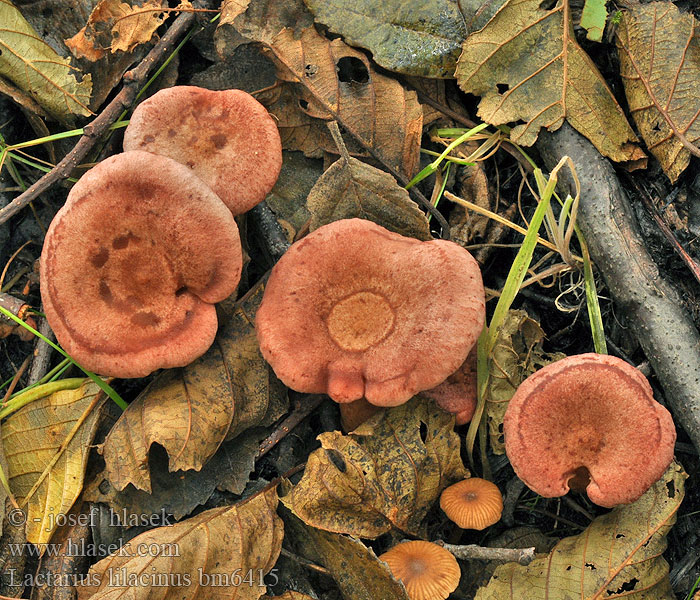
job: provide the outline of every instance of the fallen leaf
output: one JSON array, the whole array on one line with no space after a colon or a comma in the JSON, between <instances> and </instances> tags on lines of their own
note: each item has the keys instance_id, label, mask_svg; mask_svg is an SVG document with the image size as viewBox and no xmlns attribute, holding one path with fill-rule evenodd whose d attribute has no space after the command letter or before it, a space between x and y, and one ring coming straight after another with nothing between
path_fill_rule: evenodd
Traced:
<instances>
[{"instance_id":1,"label":"fallen leaf","mask_svg":"<svg viewBox=\"0 0 700 600\"><path fill-rule=\"evenodd\" d=\"M34 100L56 119L66 121L77 115L87 116L92 114L88 107L92 88L90 75L84 75L79 83L76 78L81 72L71 65L69 60L61 57L47 44L41 38L9 0L0 0L0 75L7 78L23 91L28 93Z\"/></svg>"},{"instance_id":2,"label":"fallen leaf","mask_svg":"<svg viewBox=\"0 0 700 600\"><path fill-rule=\"evenodd\" d=\"M489 218L474 212L456 203L452 208L449 219L451 239L460 245L467 246L474 243L478 239L485 238L490 222ZM492 211L496 208L490 194L488 178L482 161L474 165L462 167L458 173L461 197L484 209Z\"/></svg>"},{"instance_id":3,"label":"fallen leaf","mask_svg":"<svg viewBox=\"0 0 700 600\"><path fill-rule=\"evenodd\" d=\"M283 536L283 523L276 513L278 501L276 490L273 488L234 505L211 509L179 523L150 530L130 540L119 550L92 566L88 574L91 584L77 588L79 600L101 600L123 598L134 600L144 600L157 597L162 600L257 600L267 590L261 579L272 569L280 553Z\"/></svg>"},{"instance_id":4,"label":"fallen leaf","mask_svg":"<svg viewBox=\"0 0 700 600\"><path fill-rule=\"evenodd\" d=\"M580 535L562 539L546 557L537 559L527 566L510 563L498 567L488 585L477 593L476 600L529 599L569 600L574 598L597 599L623 598L631 600L663 600L674 597L668 576L670 566L662 556L667 544L666 536L676 519L676 513L684 496L684 481L687 476L678 463L672 463L662 478L634 503L616 508L608 513L595 519Z\"/></svg>"},{"instance_id":5,"label":"fallen leaf","mask_svg":"<svg viewBox=\"0 0 700 600\"><path fill-rule=\"evenodd\" d=\"M466 477L468 473L461 462L459 438L453 430L454 417L437 408L433 403L414 399L401 406L380 412L348 435L336 431L324 433L318 437L322 447L310 454L302 480L281 501L306 524L323 530L366 538L374 538L395 528L407 533L417 533L426 514L446 486Z\"/></svg>"},{"instance_id":6,"label":"fallen leaf","mask_svg":"<svg viewBox=\"0 0 700 600\"><path fill-rule=\"evenodd\" d=\"M98 475L84 491L83 500L106 503L117 515L125 511L129 514L157 515L164 511L178 520L189 514L198 506L205 503L216 489L225 490L238 495L243 492L253 470L261 439L265 437L263 429L254 428L245 432L233 440L224 443L199 472L193 470L170 473L168 469L168 456L160 446L153 447L149 454L149 471L151 475L151 493L128 486L121 491L116 490L103 475Z\"/></svg>"},{"instance_id":7,"label":"fallen leaf","mask_svg":"<svg viewBox=\"0 0 700 600\"><path fill-rule=\"evenodd\" d=\"M564 358L565 354L557 353L551 354L543 352L542 345L545 335L539 324L521 310L510 310L500 329L489 364L489 380L486 392L486 410L488 418L491 446L495 454L503 454L505 450L503 432L503 419L509 402L519 385L530 375L544 366L559 359Z\"/></svg>"},{"instance_id":8,"label":"fallen leaf","mask_svg":"<svg viewBox=\"0 0 700 600\"><path fill-rule=\"evenodd\" d=\"M344 535L325 531L308 526L286 510L283 514L287 538L291 539L297 549L306 559L325 567L336 582L344 600L365 600L370 599L393 600L408 600L405 588L394 577L386 564L378 559L373 551L364 545L360 540Z\"/></svg>"},{"instance_id":9,"label":"fallen leaf","mask_svg":"<svg viewBox=\"0 0 700 600\"><path fill-rule=\"evenodd\" d=\"M154 442L164 447L169 456L169 471L200 470L226 439L232 439L248 428L273 423L286 409L286 390L276 378L260 353L254 327L255 312L262 298L262 287L252 294L240 300L230 321L221 330L211 348L198 360L184 368L164 371L129 406L109 433L102 448L108 481L119 491L131 482L137 489L151 492L151 483L148 466L148 452Z\"/></svg>"},{"instance_id":10,"label":"fallen leaf","mask_svg":"<svg viewBox=\"0 0 700 600\"><path fill-rule=\"evenodd\" d=\"M308 194L307 205L312 217L310 227L311 231L337 220L353 218L361 218L372 221L394 232L426 241L432 239L428 222L424 214L411 199L406 189L400 186L391 175L351 157L347 161L341 157L324 172Z\"/></svg>"},{"instance_id":11,"label":"fallen leaf","mask_svg":"<svg viewBox=\"0 0 700 600\"><path fill-rule=\"evenodd\" d=\"M287 591L279 596L264 596L261 600L318 600L310 596L294 591Z\"/></svg>"},{"instance_id":12,"label":"fallen leaf","mask_svg":"<svg viewBox=\"0 0 700 600\"><path fill-rule=\"evenodd\" d=\"M482 30L472 33L465 41L456 72L458 83L464 92L482 96L477 113L480 118L493 125L516 123L511 132L512 141L529 147L536 141L540 128L556 131L565 120L591 141L601 154L618 162L627 162L635 166L645 156L637 144L637 139L617 101L593 63L576 42L571 22L569 0L558 0L552 9L540 0L508 0Z\"/></svg>"},{"instance_id":13,"label":"fallen leaf","mask_svg":"<svg viewBox=\"0 0 700 600\"><path fill-rule=\"evenodd\" d=\"M132 5L120 0L101 0L92 11L85 26L76 35L65 42L75 56L93 61L100 60L108 50L113 53L119 51L130 52L140 44L149 42L158 28L162 25L169 13L159 11L168 4L161 0L145 0L142 5Z\"/></svg>"},{"instance_id":14,"label":"fallen leaf","mask_svg":"<svg viewBox=\"0 0 700 600\"><path fill-rule=\"evenodd\" d=\"M607 19L606 0L585 0L585 4L582 12L580 26L587 30L587 39L592 41L601 42Z\"/></svg>"},{"instance_id":15,"label":"fallen leaf","mask_svg":"<svg viewBox=\"0 0 700 600\"><path fill-rule=\"evenodd\" d=\"M624 12L617 33L617 42L620 61L620 70L629 107L638 128L649 149L658 160L669 179L674 183L689 164L691 154L700 158L700 49L699 22L689 13L682 13L671 2L654 2L646 5L632 6Z\"/></svg>"},{"instance_id":16,"label":"fallen leaf","mask_svg":"<svg viewBox=\"0 0 700 600\"><path fill-rule=\"evenodd\" d=\"M9 523L8 515L13 507L8 499L1 509L5 515L2 522L2 536L0 536L0 595L12 598L17 598L21 596L24 588L22 578L16 575L24 572L27 559L25 528L23 523ZM17 547L24 551L17 552Z\"/></svg>"},{"instance_id":17,"label":"fallen leaf","mask_svg":"<svg viewBox=\"0 0 700 600\"><path fill-rule=\"evenodd\" d=\"M2 440L8 465L8 477L11 491L26 514L26 530L27 540L37 545L42 552L49 541L57 524L57 515L66 515L82 490L83 480L89 452L98 424L100 409L105 397L98 386L89 379L76 380L75 389L65 389L34 401L9 416L2 427Z\"/></svg>"},{"instance_id":18,"label":"fallen leaf","mask_svg":"<svg viewBox=\"0 0 700 600\"><path fill-rule=\"evenodd\" d=\"M461 46L467 34L464 18L457 2L450 0L386 0L379 3L373 0L305 0L306 4L318 21L325 25L333 32L341 35L348 44L369 50L377 64L389 70L405 74L431 78L452 78Z\"/></svg>"}]
</instances>

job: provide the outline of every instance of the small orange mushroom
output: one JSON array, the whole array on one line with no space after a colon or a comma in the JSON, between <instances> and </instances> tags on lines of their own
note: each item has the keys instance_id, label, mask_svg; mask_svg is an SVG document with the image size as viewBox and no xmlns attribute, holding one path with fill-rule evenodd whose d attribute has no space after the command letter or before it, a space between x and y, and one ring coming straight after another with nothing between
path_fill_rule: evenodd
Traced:
<instances>
[{"instance_id":1,"label":"small orange mushroom","mask_svg":"<svg viewBox=\"0 0 700 600\"><path fill-rule=\"evenodd\" d=\"M480 478L472 477L452 485L443 490L440 499L440 507L450 520L457 524L460 528L465 529L483 530L499 521L503 510L503 500L499 488L491 482Z\"/></svg>"},{"instance_id":2,"label":"small orange mushroom","mask_svg":"<svg viewBox=\"0 0 700 600\"><path fill-rule=\"evenodd\" d=\"M241 275L242 253L237 225L230 211L212 191L186 167L166 157L135 150L110 157L86 173L72 189L64 206L59 210L46 235L40 262L41 296L47 319L62 346L85 368L101 374L122 377L143 377L156 369L186 365L205 352L213 342L218 325L214 304L234 293Z\"/></svg>"},{"instance_id":3,"label":"small orange mushroom","mask_svg":"<svg viewBox=\"0 0 700 600\"><path fill-rule=\"evenodd\" d=\"M653 399L653 392L646 378L636 369L619 358L591 353L566 358L546 366L527 378L519 387L509 403L504 420L505 449L516 473L532 490L545 497L563 496L573 487L585 489L591 501L601 506L610 507L633 502L661 477L673 459L676 431L670 412Z\"/></svg>"},{"instance_id":4,"label":"small orange mushroom","mask_svg":"<svg viewBox=\"0 0 700 600\"><path fill-rule=\"evenodd\" d=\"M453 555L446 549L434 543L419 540L400 543L378 557L388 565L393 575L403 583L411 600L445 600L458 587L461 575L460 567Z\"/></svg>"}]
</instances>

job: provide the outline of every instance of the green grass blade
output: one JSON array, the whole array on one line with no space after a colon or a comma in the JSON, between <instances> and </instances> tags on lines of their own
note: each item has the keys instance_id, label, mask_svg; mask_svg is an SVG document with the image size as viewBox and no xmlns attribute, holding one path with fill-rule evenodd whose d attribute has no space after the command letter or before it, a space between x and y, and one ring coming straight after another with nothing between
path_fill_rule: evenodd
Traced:
<instances>
[{"instance_id":1,"label":"green grass blade","mask_svg":"<svg viewBox=\"0 0 700 600\"><path fill-rule=\"evenodd\" d=\"M600 354L608 354L604 328L594 276L588 248L582 233L576 228L577 236L581 247L584 264L584 277L586 300L589 319L595 351Z\"/></svg>"}]
</instances>

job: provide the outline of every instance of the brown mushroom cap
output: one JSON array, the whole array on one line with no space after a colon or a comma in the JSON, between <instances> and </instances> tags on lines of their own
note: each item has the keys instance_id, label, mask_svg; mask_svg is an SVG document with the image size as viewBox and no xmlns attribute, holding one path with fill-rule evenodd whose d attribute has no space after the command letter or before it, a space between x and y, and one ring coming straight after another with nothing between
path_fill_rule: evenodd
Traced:
<instances>
[{"instance_id":1,"label":"brown mushroom cap","mask_svg":"<svg viewBox=\"0 0 700 600\"><path fill-rule=\"evenodd\" d=\"M243 213L262 201L275 184L282 166L282 151L280 138L276 124L265 108L249 94L240 90L213 91L193 86L176 86L159 91L136 107L124 134L124 150L142 150L169 157L191 168L224 202L235 216Z\"/></svg>"},{"instance_id":2,"label":"brown mushroom cap","mask_svg":"<svg viewBox=\"0 0 700 600\"><path fill-rule=\"evenodd\" d=\"M318 229L291 247L273 269L256 320L257 333L263 355L286 385L300 392L326 393L338 402L350 402L364 397L376 406L394 406L403 403L419 391L434 387L459 367L476 341L484 323L484 292L478 265L468 252L456 244L440 240L422 242L393 233L370 221L350 219L333 222Z\"/></svg>"},{"instance_id":3,"label":"brown mushroom cap","mask_svg":"<svg viewBox=\"0 0 700 600\"><path fill-rule=\"evenodd\" d=\"M566 358L546 366L529 377L522 383L509 403L504 420L504 428L506 452L517 475L533 490L545 497L562 496L570 490L572 479L579 480L583 473L587 485L586 490L591 501L605 507L633 502L661 477L673 458L676 431L670 413L654 400L650 385L639 371L618 358L590 353Z\"/></svg>"},{"instance_id":4,"label":"brown mushroom cap","mask_svg":"<svg viewBox=\"0 0 700 600\"><path fill-rule=\"evenodd\" d=\"M494 524L500 520L503 508L503 500L499 488L491 482L481 478L471 477L450 486L443 490L440 499L440 507L447 516L451 520L463 529L482 530Z\"/></svg>"},{"instance_id":5,"label":"brown mushroom cap","mask_svg":"<svg viewBox=\"0 0 700 600\"><path fill-rule=\"evenodd\" d=\"M393 575L403 582L410 600L445 600L458 587L461 574L459 565L454 557L449 551L442 547L430 542L418 540L400 543L378 557L388 565Z\"/></svg>"},{"instance_id":6,"label":"brown mushroom cap","mask_svg":"<svg viewBox=\"0 0 700 600\"><path fill-rule=\"evenodd\" d=\"M41 257L41 294L46 316L60 343L83 367L107 376L142 377L161 367L184 366L205 352L212 342L218 325L214 304L235 292L242 269L242 254L237 226L230 212L218 197L184 166L168 158L136 150L108 158L86 173L76 184L49 227Z\"/></svg>"}]
</instances>

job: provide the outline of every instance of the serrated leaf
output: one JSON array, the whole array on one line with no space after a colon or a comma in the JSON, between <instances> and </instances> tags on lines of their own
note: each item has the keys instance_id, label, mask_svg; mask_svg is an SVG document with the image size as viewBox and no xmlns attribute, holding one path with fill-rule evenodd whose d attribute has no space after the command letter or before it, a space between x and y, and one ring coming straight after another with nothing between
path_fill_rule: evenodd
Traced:
<instances>
[{"instance_id":1,"label":"serrated leaf","mask_svg":"<svg viewBox=\"0 0 700 600\"><path fill-rule=\"evenodd\" d=\"M322 447L309 455L303 478L281 501L306 524L323 530L366 538L374 538L395 528L410 533L417 533L428 510L446 486L466 477L468 473L461 462L459 438L453 430L455 418L436 407L433 403L415 398L401 406L381 412L346 436L337 431L324 433L319 436Z\"/></svg>"},{"instance_id":2,"label":"serrated leaf","mask_svg":"<svg viewBox=\"0 0 700 600\"><path fill-rule=\"evenodd\" d=\"M486 392L486 406L491 444L494 453L502 455L505 451L503 432L503 419L509 402L519 385L530 375L544 366L559 359L564 358L564 354L558 353L548 354L541 348L545 335L539 324L528 316L526 312L521 310L510 310L506 316L498 334L489 363L489 380Z\"/></svg>"},{"instance_id":3,"label":"serrated leaf","mask_svg":"<svg viewBox=\"0 0 700 600\"><path fill-rule=\"evenodd\" d=\"M26 526L27 540L38 545L42 551L56 528L56 516L67 514L81 491L89 452L97 428L100 409L105 397L100 388L89 379L76 382L76 389L65 389L34 401L8 417L2 428L2 440L7 459L10 488L26 514Z\"/></svg>"},{"instance_id":4,"label":"serrated leaf","mask_svg":"<svg viewBox=\"0 0 700 600\"><path fill-rule=\"evenodd\" d=\"M47 44L41 38L9 0L0 0L0 75L7 78L28 94L56 119L66 121L77 115L87 116L92 114L88 107L92 90L91 76L85 75L79 83L75 77L81 72L71 65L69 60L60 56Z\"/></svg>"},{"instance_id":5,"label":"serrated leaf","mask_svg":"<svg viewBox=\"0 0 700 600\"><path fill-rule=\"evenodd\" d=\"M131 482L138 489L151 492L151 485L148 464L148 453L153 442L162 445L169 455L169 471L199 469L213 456L224 440L233 438L250 427L269 424L278 418L286 406L286 388L276 379L260 353L254 326L255 313L262 297L261 289L239 301L229 323L222 328L211 348L198 360L184 368L165 371L155 379L121 416L106 438L102 449L106 464L106 475L112 485L119 491Z\"/></svg>"},{"instance_id":6,"label":"serrated leaf","mask_svg":"<svg viewBox=\"0 0 700 600\"><path fill-rule=\"evenodd\" d=\"M364 48L372 52L373 59L384 68L404 74L433 78L452 78L461 45L467 34L465 23L458 3L454 0L386 0L379 3L373 0L304 0L318 21L327 26L332 32L342 35L347 44Z\"/></svg>"},{"instance_id":7,"label":"serrated leaf","mask_svg":"<svg viewBox=\"0 0 700 600\"><path fill-rule=\"evenodd\" d=\"M276 490L272 488L235 505L211 509L179 523L150 530L130 540L119 550L91 567L88 578L91 584L78 588L78 599L83 600L114 600L118 599L143 600L154 598L163 600L256 600L265 593L265 586L261 580L274 565L280 552L284 533L282 520L275 514L278 502Z\"/></svg>"},{"instance_id":8,"label":"serrated leaf","mask_svg":"<svg viewBox=\"0 0 700 600\"><path fill-rule=\"evenodd\" d=\"M580 535L562 539L546 557L537 559L527 566L511 563L498 567L488 585L477 592L476 600L519 600L523 598L534 600L612 599L623 597L628 600L667 600L674 597L668 576L669 566L662 556L667 544L666 536L676 519L676 513L684 496L684 481L687 476L678 463L672 463L662 478L634 503L616 508L608 514L598 517Z\"/></svg>"},{"instance_id":9,"label":"serrated leaf","mask_svg":"<svg viewBox=\"0 0 700 600\"><path fill-rule=\"evenodd\" d=\"M400 186L391 175L351 157L346 162L342 157L330 166L323 174L311 190L307 199L307 205L312 217L310 231L334 221L358 217L372 221L394 232L426 241L432 239L428 222L424 214L411 199L406 189Z\"/></svg>"},{"instance_id":10,"label":"serrated leaf","mask_svg":"<svg viewBox=\"0 0 700 600\"><path fill-rule=\"evenodd\" d=\"M607 0L585 0L585 4L581 16L581 27L587 30L587 39L592 41L601 42L607 19L607 13L606 6Z\"/></svg>"},{"instance_id":11,"label":"serrated leaf","mask_svg":"<svg viewBox=\"0 0 700 600\"><path fill-rule=\"evenodd\" d=\"M601 154L618 162L636 163L644 158L644 154L637 144L637 139L612 93L593 63L577 43L573 31L568 0L558 0L551 10L540 0L508 0L483 29L472 34L465 41L455 75L462 90L482 97L477 114L483 120L494 125L517 123L511 131L511 140L527 147L535 143L541 127L555 132L565 120L589 139Z\"/></svg>"},{"instance_id":12,"label":"serrated leaf","mask_svg":"<svg viewBox=\"0 0 700 600\"><path fill-rule=\"evenodd\" d=\"M682 13L671 2L654 2L646 5L632 6L623 14L617 35L621 74L629 107L637 126L649 149L659 161L670 180L674 183L689 163L691 155L700 156L700 42L697 20L689 13Z\"/></svg>"}]
</instances>

